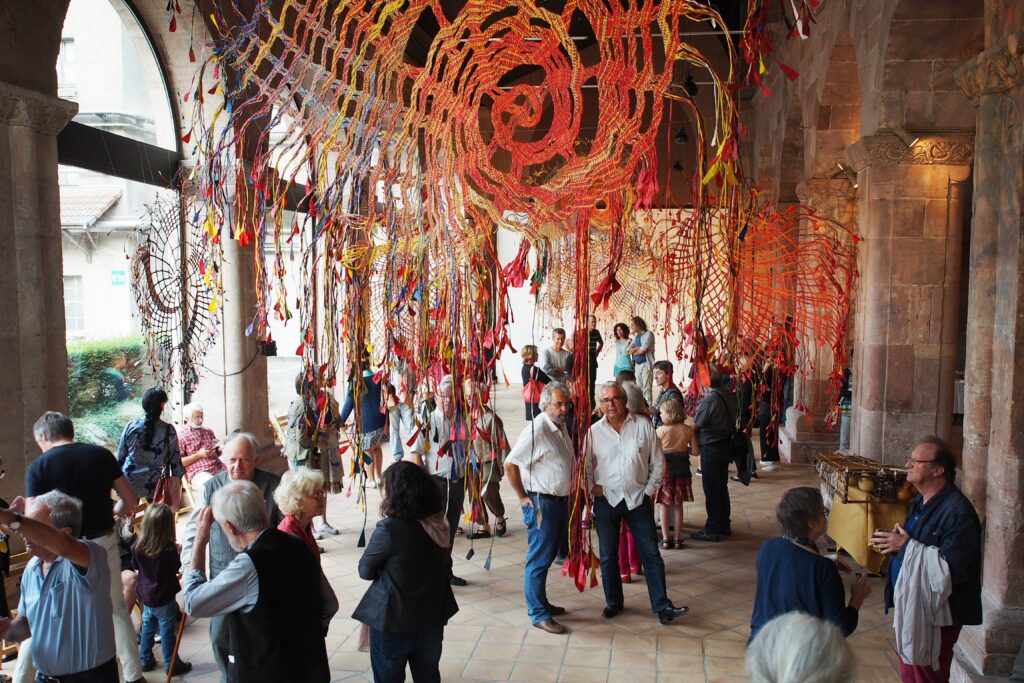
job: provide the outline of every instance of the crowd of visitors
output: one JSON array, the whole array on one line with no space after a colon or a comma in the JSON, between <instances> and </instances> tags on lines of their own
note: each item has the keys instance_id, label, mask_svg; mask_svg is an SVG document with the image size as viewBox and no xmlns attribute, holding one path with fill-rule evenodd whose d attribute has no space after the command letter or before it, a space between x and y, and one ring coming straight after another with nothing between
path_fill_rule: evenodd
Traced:
<instances>
[{"instance_id":1,"label":"crowd of visitors","mask_svg":"<svg viewBox=\"0 0 1024 683\"><path fill-rule=\"evenodd\" d=\"M363 364L351 373L344 408L325 396L326 416L309 404L302 374L295 381L299 396L289 408L283 453L291 467L280 477L257 467L257 440L249 433L218 435L203 425L204 411L196 402L184 406L178 430L162 419L169 397L159 388L142 396L143 416L126 425L116 456L102 447L76 443L72 421L62 413L45 412L32 429L41 453L26 471L25 494L0 511L0 527L21 535L34 554L22 577L17 617L0 619L0 638L23 643L15 680L82 683L144 680L143 673L157 669L157 636L166 676L182 675L193 667L176 654L186 616L209 617L209 641L222 681L329 681L325 637L339 603L321 567L321 538L336 531L326 521L326 495L341 488L339 433L355 413L363 440L353 452L353 471L381 489L380 518L359 561L358 575L371 583L351 616L363 624L375 682L402 682L408 667L416 681L439 681L445 624L459 609L452 588L467 585L453 570L452 553L462 514L469 513L471 540L510 533L500 487L504 479L515 494L527 533L522 592L532 626L553 635L567 634L566 609L549 602L546 582L552 563L566 561L573 505L583 504L582 523L596 532L605 619L615 619L627 606L622 584L643 575L652 613L669 625L689 612L670 600L662 551L685 549L683 505L693 500L693 475L701 476L706 515L691 539L718 543L733 536L729 481L738 435L758 426L762 462L776 464L785 378L777 366L761 368L755 382L710 363L697 389L677 386L672 362L654 359L654 337L641 317L612 330L615 380L595 384L604 339L591 315L585 344L555 328L550 348L522 347L525 427L511 443L485 384L442 377L430 395L407 385L401 373L384 382ZM963 626L980 623L980 520L954 481L956 462L947 444L926 436L907 459L908 482L917 490L904 523L874 532L870 543L889 557L884 606L894 610L895 643L904 682L948 681L953 649ZM821 554L819 544L827 529L826 505L818 488L800 487L787 490L775 510L781 535L765 540L758 551L746 670L752 681L847 681L856 675L847 637L854 632L870 588L866 574L854 574L844 587L845 562ZM193 491L193 507L179 545L175 525L183 483ZM119 520L137 523L133 544L123 551ZM381 447L390 437L395 461L384 467ZM136 599L142 608L138 635L129 612Z\"/></svg>"}]
</instances>

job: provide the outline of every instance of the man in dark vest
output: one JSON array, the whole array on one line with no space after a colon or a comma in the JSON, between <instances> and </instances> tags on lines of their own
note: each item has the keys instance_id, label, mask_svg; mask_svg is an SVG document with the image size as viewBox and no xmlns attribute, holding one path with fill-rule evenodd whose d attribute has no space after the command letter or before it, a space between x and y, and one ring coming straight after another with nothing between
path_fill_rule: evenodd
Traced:
<instances>
[{"instance_id":1,"label":"man in dark vest","mask_svg":"<svg viewBox=\"0 0 1024 683\"><path fill-rule=\"evenodd\" d=\"M318 560L300 539L270 526L265 501L258 487L250 481L232 481L213 493L211 502L198 516L190 569L184 578L183 599L185 612L195 617L223 616L228 634L227 681L251 683L290 681L309 683L325 683L330 680L325 641L328 625L338 608L336 597L320 570ZM211 527L219 528L238 554L216 578L207 581L205 574L205 550L211 536Z\"/></svg>"},{"instance_id":2,"label":"man in dark vest","mask_svg":"<svg viewBox=\"0 0 1024 683\"><path fill-rule=\"evenodd\" d=\"M227 469L218 473L205 484L202 498L189 520L182 543L181 567L189 567L194 555L194 542L200 516L215 492L233 481L250 481L258 488L263 497L265 514L269 524L276 527L283 517L274 501L273 494L280 480L277 476L269 472L255 468L256 456L256 439L249 433L240 432L230 437L222 446L222 457ZM238 552L218 525L213 525L209 538L209 579L215 579L232 561ZM228 637L223 618L215 616L210 622L210 634L214 657L222 674L221 683L227 682L227 663ZM199 554L200 563L205 563L205 548Z\"/></svg>"}]
</instances>

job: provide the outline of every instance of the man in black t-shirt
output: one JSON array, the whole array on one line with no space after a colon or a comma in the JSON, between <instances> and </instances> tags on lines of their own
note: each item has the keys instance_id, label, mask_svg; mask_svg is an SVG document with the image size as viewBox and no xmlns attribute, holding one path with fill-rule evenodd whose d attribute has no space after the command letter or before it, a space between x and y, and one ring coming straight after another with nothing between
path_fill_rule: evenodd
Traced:
<instances>
[{"instance_id":1,"label":"man in black t-shirt","mask_svg":"<svg viewBox=\"0 0 1024 683\"><path fill-rule=\"evenodd\" d=\"M131 486L121 471L113 454L103 447L74 442L74 428L71 419L62 413L50 411L41 416L34 425L33 435L43 454L29 465L25 480L26 497L31 498L56 490L79 499L82 504L81 537L95 542L106 549L110 571L116 649L123 671L124 679L130 683L143 680L135 631L124 599L121 575L120 549L114 523L115 515L132 515L138 502ZM111 489L115 490L120 498L115 505L111 497Z\"/></svg>"}]
</instances>

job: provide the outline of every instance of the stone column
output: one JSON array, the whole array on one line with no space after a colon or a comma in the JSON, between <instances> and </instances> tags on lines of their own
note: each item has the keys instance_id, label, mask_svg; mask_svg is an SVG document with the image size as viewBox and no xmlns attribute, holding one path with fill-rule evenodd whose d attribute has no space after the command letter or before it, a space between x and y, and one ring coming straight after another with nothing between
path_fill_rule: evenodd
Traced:
<instances>
[{"instance_id":1,"label":"stone column","mask_svg":"<svg viewBox=\"0 0 1024 683\"><path fill-rule=\"evenodd\" d=\"M830 349L823 347L816 339L802 338L796 351L801 370L794 382L794 406L787 410L786 423L780 431L780 455L787 462L809 462L815 450L834 451L839 443L838 426L828 429L826 418L831 407L828 392L829 376L832 370L832 355ZM806 180L797 186L796 192L801 204L813 207L817 213L856 230L856 191L847 179L823 179Z\"/></svg>"},{"instance_id":2,"label":"stone column","mask_svg":"<svg viewBox=\"0 0 1024 683\"><path fill-rule=\"evenodd\" d=\"M963 182L969 177L974 151L972 139L924 135L909 149L896 135L865 137L847 149L846 156L857 173L860 190L859 217L863 242L860 291L864 317L857 325L852 449L860 455L891 464L902 464L918 438L931 433L948 439L952 425L952 402L957 338L963 226L966 208Z\"/></svg>"},{"instance_id":3,"label":"stone column","mask_svg":"<svg viewBox=\"0 0 1024 683\"><path fill-rule=\"evenodd\" d=\"M0 423L0 451L7 474L0 482L0 495L8 500L23 493L24 474L28 463L39 454L30 429L37 418L47 410L67 411L67 362L62 274L62 253L56 135L77 112L77 105L45 94L0 82L0 241L5 246L0 257L0 320L0 348L4 349L5 371L0 374L0 393L4 418Z\"/></svg>"},{"instance_id":4,"label":"stone column","mask_svg":"<svg viewBox=\"0 0 1024 683\"><path fill-rule=\"evenodd\" d=\"M221 315L222 324L220 337L211 348L203 362L207 370L203 375L193 398L204 406L207 425L219 434L224 434L237 430L252 432L262 446L273 442L273 433L269 426L269 412L267 360L258 349L255 336L247 336L246 331L256 311L256 290L253 245L240 247L238 242L225 234L222 266L224 299Z\"/></svg>"},{"instance_id":5,"label":"stone column","mask_svg":"<svg viewBox=\"0 0 1024 683\"><path fill-rule=\"evenodd\" d=\"M1020 506L1024 495L1024 355L1024 242L1021 229L1024 211L1024 30L1007 36L989 36L987 49L956 72L957 82L968 97L979 106L974 204L975 218L972 226L965 420L964 487L984 514L983 625L964 628L956 648L952 676L953 681L981 681L1009 675L1024 634L1024 518ZM1007 22L997 30L1019 29L1019 22ZM994 25L1001 15L993 7Z\"/></svg>"}]
</instances>

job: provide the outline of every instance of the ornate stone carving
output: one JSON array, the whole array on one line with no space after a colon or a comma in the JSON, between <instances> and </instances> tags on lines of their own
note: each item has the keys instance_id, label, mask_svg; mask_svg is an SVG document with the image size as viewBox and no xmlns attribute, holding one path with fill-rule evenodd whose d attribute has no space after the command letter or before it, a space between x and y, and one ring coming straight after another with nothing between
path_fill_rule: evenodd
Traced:
<instances>
[{"instance_id":1,"label":"ornate stone carving","mask_svg":"<svg viewBox=\"0 0 1024 683\"><path fill-rule=\"evenodd\" d=\"M857 208L858 193L847 178L823 179L812 179L799 183L796 188L797 197L801 203L813 207L818 214L838 222L853 230L857 229Z\"/></svg>"},{"instance_id":2,"label":"ornate stone carving","mask_svg":"<svg viewBox=\"0 0 1024 683\"><path fill-rule=\"evenodd\" d=\"M918 139L913 146L909 147L895 135L880 135L863 138L846 150L845 156L855 169L860 170L870 164L953 165L969 166L973 163L974 153L974 139L964 136L933 136L925 134Z\"/></svg>"},{"instance_id":3,"label":"ornate stone carving","mask_svg":"<svg viewBox=\"0 0 1024 683\"><path fill-rule=\"evenodd\" d=\"M55 136L74 117L78 110L77 103L67 101L13 85L0 82L0 125L27 127L42 133Z\"/></svg>"},{"instance_id":4,"label":"ornate stone carving","mask_svg":"<svg viewBox=\"0 0 1024 683\"><path fill-rule=\"evenodd\" d=\"M956 82L967 97L976 104L982 95L1003 92L1010 89L1024 81L1024 32L1017 32L1006 37L999 43L989 48L959 68L954 75Z\"/></svg>"}]
</instances>

